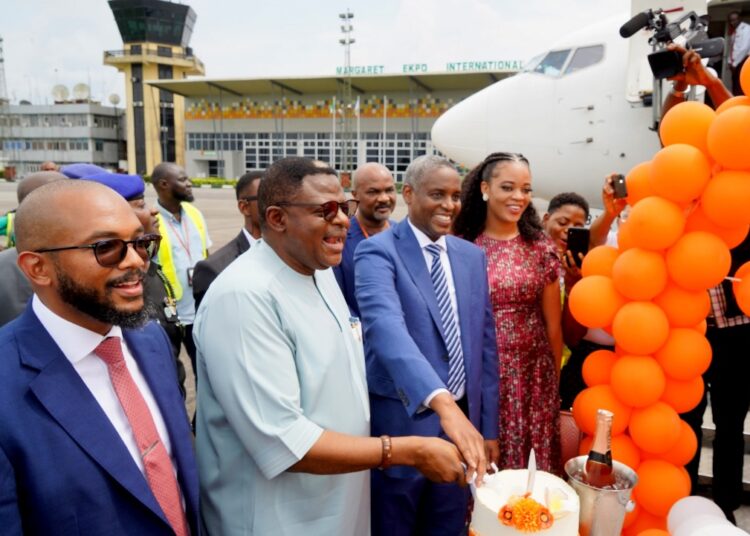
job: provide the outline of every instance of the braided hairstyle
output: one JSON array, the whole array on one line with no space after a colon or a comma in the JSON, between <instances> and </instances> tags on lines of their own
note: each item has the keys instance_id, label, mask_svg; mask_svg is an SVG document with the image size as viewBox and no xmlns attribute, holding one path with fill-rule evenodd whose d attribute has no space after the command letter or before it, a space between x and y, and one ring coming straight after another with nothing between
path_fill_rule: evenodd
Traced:
<instances>
[{"instance_id":1,"label":"braided hairstyle","mask_svg":"<svg viewBox=\"0 0 750 536\"><path fill-rule=\"evenodd\" d=\"M529 161L520 153L496 152L489 155L466 175L463 182L461 196L462 207L454 223L454 234L473 242L484 230L487 217L487 203L482 199L481 182L489 183L496 167L506 162L520 162L529 167ZM542 223L534 206L531 202L524 211L518 223L519 232L522 238L527 241L534 241L543 237Z\"/></svg>"}]
</instances>

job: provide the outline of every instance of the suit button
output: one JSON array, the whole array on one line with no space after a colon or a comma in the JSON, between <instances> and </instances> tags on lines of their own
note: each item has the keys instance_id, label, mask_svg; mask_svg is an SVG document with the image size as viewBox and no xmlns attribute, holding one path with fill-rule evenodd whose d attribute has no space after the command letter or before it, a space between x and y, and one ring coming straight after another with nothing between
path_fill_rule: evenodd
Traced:
<instances>
[{"instance_id":1,"label":"suit button","mask_svg":"<svg viewBox=\"0 0 750 536\"><path fill-rule=\"evenodd\" d=\"M442 354L441 359L445 362L449 362L449 355L447 354L443 355Z\"/></svg>"}]
</instances>

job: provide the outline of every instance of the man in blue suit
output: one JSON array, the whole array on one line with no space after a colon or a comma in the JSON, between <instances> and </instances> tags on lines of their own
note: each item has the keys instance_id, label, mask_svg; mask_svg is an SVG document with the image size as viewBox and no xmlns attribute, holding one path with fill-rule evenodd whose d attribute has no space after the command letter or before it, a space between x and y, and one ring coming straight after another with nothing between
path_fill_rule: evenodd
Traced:
<instances>
[{"instance_id":1,"label":"man in blue suit","mask_svg":"<svg viewBox=\"0 0 750 536\"><path fill-rule=\"evenodd\" d=\"M159 235L143 235L143 227L126 201L112 189L89 181L58 181L35 190L18 209L16 227L20 266L35 293L23 314L0 330L0 525L3 534L174 535L197 534L198 484L190 428L179 390L167 335L158 325L146 322L142 283L150 256L158 249Z\"/></svg>"},{"instance_id":2,"label":"man in blue suit","mask_svg":"<svg viewBox=\"0 0 750 536\"><path fill-rule=\"evenodd\" d=\"M414 435L447 437L455 443L467 463L469 476L475 472L480 482L488 463L498 459L498 371L494 324L489 298L485 255L477 246L448 234L460 207L460 176L448 160L435 156L422 156L411 163L406 172L403 192L409 218L359 245L355 253L356 295L362 315L372 418L372 434ZM465 527L468 493L455 485L434 485L409 468L393 468L372 473L372 526L374 535L459 535Z\"/></svg>"}]
</instances>

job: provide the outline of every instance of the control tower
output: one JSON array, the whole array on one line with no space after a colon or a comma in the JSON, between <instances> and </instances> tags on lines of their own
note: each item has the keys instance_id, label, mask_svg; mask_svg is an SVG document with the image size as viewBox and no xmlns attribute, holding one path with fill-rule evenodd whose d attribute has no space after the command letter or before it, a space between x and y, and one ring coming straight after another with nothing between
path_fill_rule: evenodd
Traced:
<instances>
[{"instance_id":1,"label":"control tower","mask_svg":"<svg viewBox=\"0 0 750 536\"><path fill-rule=\"evenodd\" d=\"M150 174L156 164L168 161L184 165L184 97L144 85L146 80L162 80L183 79L190 75L203 75L205 71L203 64L188 46L197 15L189 6L161 0L108 0L123 41L123 49L104 52L104 64L114 67L125 74L128 173Z\"/></svg>"}]
</instances>

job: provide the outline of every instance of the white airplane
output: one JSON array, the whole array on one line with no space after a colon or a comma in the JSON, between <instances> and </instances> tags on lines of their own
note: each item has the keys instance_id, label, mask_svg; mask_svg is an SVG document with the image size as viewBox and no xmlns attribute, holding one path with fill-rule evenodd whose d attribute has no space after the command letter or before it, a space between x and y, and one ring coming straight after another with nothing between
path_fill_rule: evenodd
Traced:
<instances>
[{"instance_id":1,"label":"white airplane","mask_svg":"<svg viewBox=\"0 0 750 536\"><path fill-rule=\"evenodd\" d=\"M656 119L651 100L654 83L646 57L651 50L647 39L654 33L643 29L628 39L621 38L618 29L634 15L650 8L672 9L682 7L683 11L667 15L672 21L691 10L702 16L708 10L716 23L723 23L729 11L749 2L691 0L683 1L667 0L655 5L654 0L633 0L630 13L625 12L572 34L529 62L521 73L498 82L455 105L438 119L432 129L432 141L440 151L455 161L470 168L495 151L521 152L530 160L536 197L547 198L564 191L574 191L584 196L594 207L601 206L601 189L604 177L613 171L625 174L638 163L650 160L660 148L659 136L653 129Z\"/></svg>"}]
</instances>

